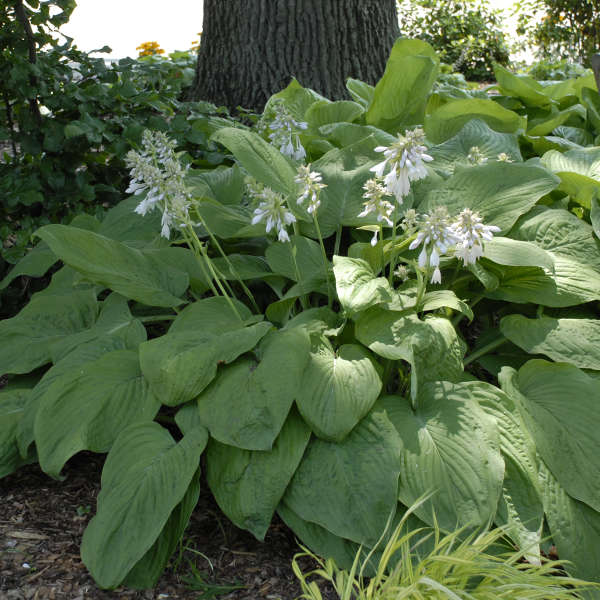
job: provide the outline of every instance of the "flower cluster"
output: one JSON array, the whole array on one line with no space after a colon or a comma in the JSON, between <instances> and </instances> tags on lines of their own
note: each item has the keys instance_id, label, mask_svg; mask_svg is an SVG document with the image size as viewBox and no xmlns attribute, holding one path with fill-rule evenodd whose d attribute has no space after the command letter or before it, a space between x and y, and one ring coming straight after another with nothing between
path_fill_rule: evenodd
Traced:
<instances>
[{"instance_id":1,"label":"flower cluster","mask_svg":"<svg viewBox=\"0 0 600 600\"><path fill-rule=\"evenodd\" d=\"M268 187L261 187L256 186L249 186L249 191L254 198L259 201L258 207L254 211L251 223L254 225L261 222L265 222L267 234L273 229L276 229L279 241L286 242L291 241L285 228L296 221L295 217L288 209L283 196Z\"/></svg>"},{"instance_id":2,"label":"flower cluster","mask_svg":"<svg viewBox=\"0 0 600 600\"><path fill-rule=\"evenodd\" d=\"M320 205L319 193L327 185L322 183L322 177L320 173L310 171L310 165L301 165L298 169L298 173L294 181L302 186L302 193L297 200L297 204L302 204L308 199L307 213L311 214L315 213Z\"/></svg>"},{"instance_id":3,"label":"flower cluster","mask_svg":"<svg viewBox=\"0 0 600 600\"><path fill-rule=\"evenodd\" d=\"M294 119L282 102L275 102L273 106L275 116L268 128L272 131L268 136L274 146L278 147L281 153L295 160L302 160L306 157L306 152L300 141L298 131L306 129L308 125L304 122L299 122Z\"/></svg>"},{"instance_id":4,"label":"flower cluster","mask_svg":"<svg viewBox=\"0 0 600 600\"><path fill-rule=\"evenodd\" d=\"M188 210L192 199L184 181L187 169L183 167L179 161L175 152L176 141L170 140L163 132L152 132L146 129L142 138L142 149L139 153L131 149L126 156L126 166L130 168L131 182L126 192L138 195L146 192L145 196L135 209L135 212L143 216L158 206L163 210L161 235L168 239L170 235L170 229L175 225L180 225L188 220Z\"/></svg>"},{"instance_id":5,"label":"flower cluster","mask_svg":"<svg viewBox=\"0 0 600 600\"><path fill-rule=\"evenodd\" d=\"M503 152L501 153L499 153L497 157L497 160L501 162L506 162L510 163L514 161L512 159L507 153Z\"/></svg>"},{"instance_id":6,"label":"flower cluster","mask_svg":"<svg viewBox=\"0 0 600 600\"><path fill-rule=\"evenodd\" d=\"M389 170L383 180L387 191L396 198L397 202L401 205L403 198L410 192L410 182L422 179L427 176L427 170L424 163L434 160L426 152L427 148L423 145L425 137L423 129L417 128L411 131L406 131L404 135L398 134L398 141L388 147L379 146L374 149L378 152L383 152L385 160L371 168L378 178L382 178L387 166Z\"/></svg>"},{"instance_id":7,"label":"flower cluster","mask_svg":"<svg viewBox=\"0 0 600 600\"><path fill-rule=\"evenodd\" d=\"M474 264L483 254L483 248L482 244L483 240L491 240L494 233L500 232L500 228L493 225L488 226L483 224L482 219L478 213L474 212L466 207L458 216L455 221L451 226L452 231L459 240L455 249L455 255L463 260L463 265Z\"/></svg>"},{"instance_id":8,"label":"flower cluster","mask_svg":"<svg viewBox=\"0 0 600 600\"><path fill-rule=\"evenodd\" d=\"M478 146L471 147L467 156L467 159L471 164L476 165L485 164L488 160L486 156L482 152Z\"/></svg>"},{"instance_id":9,"label":"flower cluster","mask_svg":"<svg viewBox=\"0 0 600 600\"><path fill-rule=\"evenodd\" d=\"M371 213L377 213L377 222L385 222L389 227L393 226L393 222L390 218L394 210L392 203L383 198L389 195L388 191L380 178L374 178L369 180L364 184L363 188L365 192L362 196L368 200L363 203L364 208L358 217L364 217ZM379 230L376 230L371 241L371 245L375 246L377 243Z\"/></svg>"},{"instance_id":10,"label":"flower cluster","mask_svg":"<svg viewBox=\"0 0 600 600\"><path fill-rule=\"evenodd\" d=\"M430 215L426 214L421 215L422 222L416 237L410 245L408 249L415 249L421 245L423 246L418 258L418 264L422 269L434 267L430 283L441 283L440 257L448 253L453 248L453 255L462 260L464 266L475 263L483 254L483 240L492 240L493 234L500 231L500 227L484 225L479 214L466 208L453 220L451 220L445 207L438 207Z\"/></svg>"}]
</instances>

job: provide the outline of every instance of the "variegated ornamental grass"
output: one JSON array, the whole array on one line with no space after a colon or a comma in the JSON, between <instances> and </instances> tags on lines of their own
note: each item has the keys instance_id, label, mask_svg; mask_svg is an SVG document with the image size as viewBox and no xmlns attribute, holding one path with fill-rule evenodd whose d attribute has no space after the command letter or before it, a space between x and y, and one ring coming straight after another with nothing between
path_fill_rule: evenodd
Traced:
<instances>
[{"instance_id":1,"label":"variegated ornamental grass","mask_svg":"<svg viewBox=\"0 0 600 600\"><path fill-rule=\"evenodd\" d=\"M263 539L275 511L312 551L350 568L357 548L373 549L390 522L397 523L418 498L430 494L405 522L410 531L437 524L443 531L499 526L531 564L540 563L543 540L552 540L571 575L600 582L600 429L598 303L600 299L600 180L594 166L600 158L600 147L578 143L598 137L600 99L591 76L538 87L503 70L499 96L437 84L438 60L431 48L418 40L397 41L383 78L375 87L350 79L351 101L332 102L294 82L270 100L259 123L252 128L222 119L212 122L212 138L230 153L229 166L200 171L164 135L149 131L128 158L132 172L131 193L100 222L91 217L38 229L39 244L0 285L21 274L40 275L60 260L50 284L14 317L0 323L0 371L10 377L0 396L0 476L36 459L48 474L59 479L64 463L80 450L108 453L96 513L82 539L82 558L101 587L153 587L182 534L198 497L200 468L221 509L237 525Z\"/></svg>"}]
</instances>

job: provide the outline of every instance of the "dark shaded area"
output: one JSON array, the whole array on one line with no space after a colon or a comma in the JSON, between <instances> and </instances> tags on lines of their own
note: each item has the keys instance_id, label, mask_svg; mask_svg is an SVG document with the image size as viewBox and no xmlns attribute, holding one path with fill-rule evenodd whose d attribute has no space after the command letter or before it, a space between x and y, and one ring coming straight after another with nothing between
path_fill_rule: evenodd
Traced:
<instances>
[{"instance_id":1,"label":"dark shaded area","mask_svg":"<svg viewBox=\"0 0 600 600\"><path fill-rule=\"evenodd\" d=\"M261 112L269 96L285 88L294 76L304 87L308 87L333 100L349 98L345 86L347 77L356 78L374 85L383 75L387 58L395 40L399 35L395 0L227 0L205 0L202 42L199 52L196 76L191 93L193 99L204 100L233 109L238 106Z\"/></svg>"}]
</instances>

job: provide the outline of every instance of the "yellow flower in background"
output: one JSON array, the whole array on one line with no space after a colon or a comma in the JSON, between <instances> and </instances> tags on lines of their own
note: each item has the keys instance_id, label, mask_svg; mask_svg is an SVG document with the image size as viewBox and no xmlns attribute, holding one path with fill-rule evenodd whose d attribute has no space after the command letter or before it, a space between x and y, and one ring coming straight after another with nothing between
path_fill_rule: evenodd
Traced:
<instances>
[{"instance_id":1,"label":"yellow flower in background","mask_svg":"<svg viewBox=\"0 0 600 600\"><path fill-rule=\"evenodd\" d=\"M198 39L191 42L192 46L191 44L190 50L192 51L196 51L199 49L201 41L202 33L203 32L200 32L196 35L198 35Z\"/></svg>"},{"instance_id":2,"label":"yellow flower in background","mask_svg":"<svg viewBox=\"0 0 600 600\"><path fill-rule=\"evenodd\" d=\"M162 54L165 52L160 46L158 42L154 41L147 41L149 42L144 42L135 49L139 51L138 57L148 56L152 56Z\"/></svg>"}]
</instances>

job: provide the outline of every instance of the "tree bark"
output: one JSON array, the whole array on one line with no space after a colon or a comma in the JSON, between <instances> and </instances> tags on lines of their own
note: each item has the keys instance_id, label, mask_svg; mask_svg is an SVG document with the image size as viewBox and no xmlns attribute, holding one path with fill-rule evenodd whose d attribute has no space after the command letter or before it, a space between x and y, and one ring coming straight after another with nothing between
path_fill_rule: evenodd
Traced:
<instances>
[{"instance_id":1,"label":"tree bark","mask_svg":"<svg viewBox=\"0 0 600 600\"><path fill-rule=\"evenodd\" d=\"M399 33L395 0L205 0L203 34L198 56L196 75L190 97L233 108L239 106L261 112L268 97L284 88L294 76L303 86L308 87L331 99L348 98L345 82L349 76L375 85L384 72L386 60Z\"/></svg>"}]
</instances>

